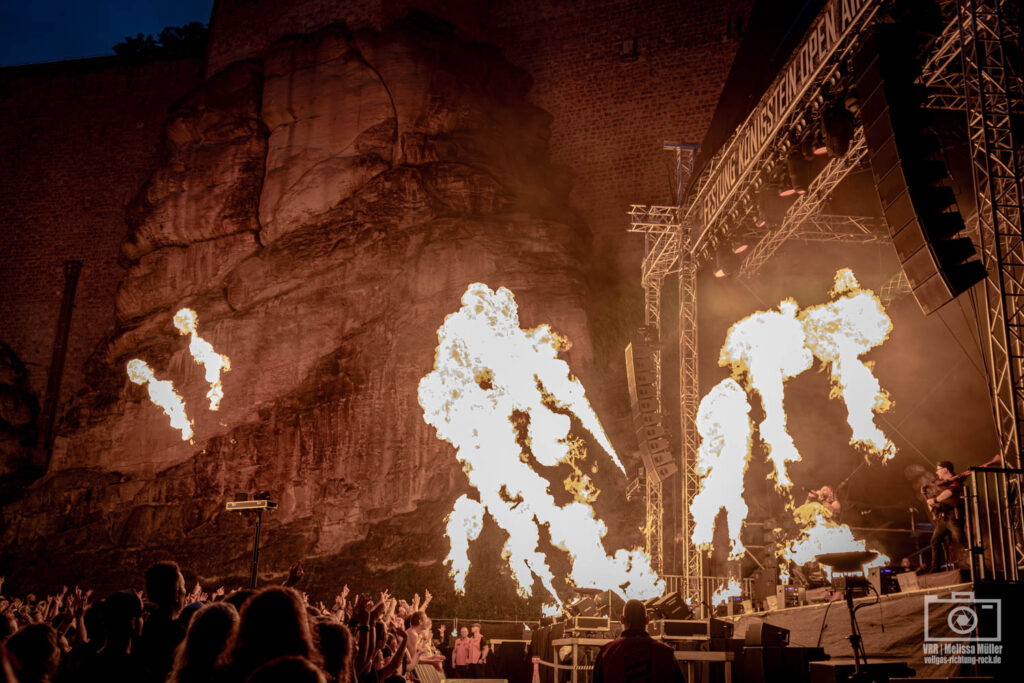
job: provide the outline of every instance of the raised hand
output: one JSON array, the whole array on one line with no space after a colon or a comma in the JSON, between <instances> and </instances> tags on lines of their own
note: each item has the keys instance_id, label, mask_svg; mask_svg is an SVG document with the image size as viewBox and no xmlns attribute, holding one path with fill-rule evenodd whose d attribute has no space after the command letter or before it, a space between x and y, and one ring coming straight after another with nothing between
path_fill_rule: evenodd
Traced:
<instances>
[{"instance_id":1,"label":"raised hand","mask_svg":"<svg viewBox=\"0 0 1024 683\"><path fill-rule=\"evenodd\" d=\"M296 562L290 567L289 572L284 584L287 587L292 587L305 575L302 567L301 562Z\"/></svg>"}]
</instances>

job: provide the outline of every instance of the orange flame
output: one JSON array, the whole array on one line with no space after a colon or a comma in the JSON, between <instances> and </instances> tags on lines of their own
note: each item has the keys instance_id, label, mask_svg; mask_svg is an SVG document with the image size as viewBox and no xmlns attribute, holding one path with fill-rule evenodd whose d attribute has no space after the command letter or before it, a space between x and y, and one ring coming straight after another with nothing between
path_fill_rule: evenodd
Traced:
<instances>
[{"instance_id":1,"label":"orange flame","mask_svg":"<svg viewBox=\"0 0 1024 683\"><path fill-rule=\"evenodd\" d=\"M578 587L609 589L626 598L653 597L662 593L663 583L650 568L649 560L641 549L619 550L609 557L602 544L607 529L585 500L597 493L590 482L574 476L578 499L564 506L557 505L549 490L550 483L529 466L529 454L545 467L576 460L580 446L569 436L571 421L566 412L574 414L602 446L618 469L625 471L585 397L584 388L557 354L567 342L545 325L529 330L520 329L518 311L512 292L502 287L495 291L475 282L464 293L460 310L449 315L439 330L434 369L420 381L418 394L426 422L436 428L438 437L452 443L470 483L479 493L479 504L460 499L448 520L451 550L446 561L459 591L470 568L466 548L484 510L509 536L503 551L520 594L527 597L538 579L556 603L561 603L547 559L538 549L541 525L546 525L553 545L568 552L571 564L570 579Z\"/></svg>"},{"instance_id":2,"label":"orange flame","mask_svg":"<svg viewBox=\"0 0 1024 683\"><path fill-rule=\"evenodd\" d=\"M736 381L730 378L723 381L710 390L700 403L697 416L697 428L702 440L697 454L696 469L700 480L698 493L693 498L690 508L695 522L692 537L693 542L698 548L709 549L713 541L715 521L721 509L726 509L728 534L731 542L730 558L735 559L746 553L740 539L741 525L749 510L742 494L742 477L747 465L751 443L752 428L748 414L751 410L746 393ZM738 477L741 485L735 485Z\"/></svg>"},{"instance_id":3,"label":"orange flame","mask_svg":"<svg viewBox=\"0 0 1024 683\"><path fill-rule=\"evenodd\" d=\"M140 385L147 385L148 394L152 403L162 408L165 413L170 417L171 427L181 430L182 440L190 440L193 435L192 423L187 416L184 401L175 391L172 382L164 380L157 380L153 371L146 362L139 359L131 359L127 365L127 373L131 382Z\"/></svg>"},{"instance_id":4,"label":"orange flame","mask_svg":"<svg viewBox=\"0 0 1024 683\"><path fill-rule=\"evenodd\" d=\"M221 372L230 371L230 359L225 355L217 353L211 344L199 336L197 331L198 319L196 312L188 308L182 308L175 315L173 319L175 327L181 335L190 334L189 350L195 361L204 367L206 380L211 386L207 396L210 402L210 410L217 411L223 396L223 390L220 378Z\"/></svg>"}]
</instances>

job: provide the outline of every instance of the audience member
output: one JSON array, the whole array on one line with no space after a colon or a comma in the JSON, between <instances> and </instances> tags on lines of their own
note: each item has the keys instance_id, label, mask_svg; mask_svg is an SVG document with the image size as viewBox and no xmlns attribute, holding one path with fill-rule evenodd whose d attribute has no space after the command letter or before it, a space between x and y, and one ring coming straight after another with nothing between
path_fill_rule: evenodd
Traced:
<instances>
[{"instance_id":1,"label":"audience member","mask_svg":"<svg viewBox=\"0 0 1024 683\"><path fill-rule=\"evenodd\" d=\"M632 683L684 683L684 677L674 657L672 648L651 638L645 629L648 621L644 604L636 599L625 602L620 620L624 629L619 638L605 644L601 649L594 664L593 683L628 681Z\"/></svg>"},{"instance_id":2,"label":"audience member","mask_svg":"<svg viewBox=\"0 0 1024 683\"><path fill-rule=\"evenodd\" d=\"M25 625L8 639L5 645L12 659L13 669L19 683L48 683L57 670L60 658L57 633L50 625L42 623Z\"/></svg>"},{"instance_id":3,"label":"audience member","mask_svg":"<svg viewBox=\"0 0 1024 683\"><path fill-rule=\"evenodd\" d=\"M332 617L319 617L314 624L315 643L324 661L324 670L330 683L353 683L353 640L349 629Z\"/></svg>"},{"instance_id":4,"label":"audience member","mask_svg":"<svg viewBox=\"0 0 1024 683\"><path fill-rule=\"evenodd\" d=\"M247 679L247 683L326 683L326 679L322 671L310 661L300 656L287 656L275 659L261 666Z\"/></svg>"},{"instance_id":5,"label":"audience member","mask_svg":"<svg viewBox=\"0 0 1024 683\"><path fill-rule=\"evenodd\" d=\"M149 610L139 644L138 653L147 672L147 679L153 683L163 683L172 667L176 649L185 636L185 630L177 620L185 605L186 591L184 579L177 562L157 562L147 570L145 576L145 592Z\"/></svg>"},{"instance_id":6,"label":"audience member","mask_svg":"<svg viewBox=\"0 0 1024 683\"><path fill-rule=\"evenodd\" d=\"M260 666L280 657L296 656L312 660L319 659L311 637L309 623L301 597L294 589L272 585L248 599L241 614L240 621L233 646L227 660L228 681L244 682Z\"/></svg>"},{"instance_id":7,"label":"audience member","mask_svg":"<svg viewBox=\"0 0 1024 683\"><path fill-rule=\"evenodd\" d=\"M172 671L168 678L168 683L211 683L216 680L218 660L229 642L234 638L239 622L239 616L234 606L226 601L204 605L192 619L183 642L178 646Z\"/></svg>"}]
</instances>

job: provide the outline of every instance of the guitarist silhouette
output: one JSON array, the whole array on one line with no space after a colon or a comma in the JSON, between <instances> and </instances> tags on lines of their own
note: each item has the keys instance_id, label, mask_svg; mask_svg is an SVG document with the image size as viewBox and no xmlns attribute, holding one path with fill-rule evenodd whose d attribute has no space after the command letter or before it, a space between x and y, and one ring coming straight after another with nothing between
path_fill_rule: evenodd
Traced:
<instances>
[{"instance_id":1,"label":"guitarist silhouette","mask_svg":"<svg viewBox=\"0 0 1024 683\"><path fill-rule=\"evenodd\" d=\"M921 487L933 521L934 529L930 543L931 549L931 561L926 573L938 572L940 568L942 543L949 536L955 550L962 548L964 539L964 516L962 507L963 497L963 481L970 473L970 469L957 475L953 463L947 460L937 463L936 472L937 480ZM985 463L981 467L991 466L1000 463L999 455Z\"/></svg>"}]
</instances>

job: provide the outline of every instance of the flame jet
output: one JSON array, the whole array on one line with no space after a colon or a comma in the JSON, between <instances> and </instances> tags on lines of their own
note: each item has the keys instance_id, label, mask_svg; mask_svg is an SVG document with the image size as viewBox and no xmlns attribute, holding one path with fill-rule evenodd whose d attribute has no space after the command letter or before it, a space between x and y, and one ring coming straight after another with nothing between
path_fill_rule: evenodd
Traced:
<instances>
[{"instance_id":1,"label":"flame jet","mask_svg":"<svg viewBox=\"0 0 1024 683\"><path fill-rule=\"evenodd\" d=\"M162 408L169 417L173 428L181 430L181 440L190 440L193 435L192 423L187 416L184 400L175 391L172 382L164 380L157 380L153 371L144 360L132 359L127 363L127 373L131 382L140 385L147 385L148 394L152 403Z\"/></svg>"},{"instance_id":2,"label":"flame jet","mask_svg":"<svg viewBox=\"0 0 1024 683\"><path fill-rule=\"evenodd\" d=\"M847 526L833 521L831 513L821 504L813 502L799 506L794 512L794 518L801 528L799 536L782 548L780 555L784 558L792 561L799 565L814 561L815 556L821 554L870 550L866 541L854 538L851 529ZM865 565L865 569L877 566L885 566L889 561L889 557L880 553L876 559Z\"/></svg>"},{"instance_id":3,"label":"flame jet","mask_svg":"<svg viewBox=\"0 0 1024 683\"><path fill-rule=\"evenodd\" d=\"M660 596L663 584L650 569L648 559L641 550L619 550L610 558L602 548L607 526L595 518L591 506L578 500L560 508L549 491L549 482L530 467L522 442L541 465L554 466L572 457L571 420L564 412L571 411L596 438L619 469L623 468L585 397L582 385L570 375L568 365L556 356L567 343L546 325L522 331L513 294L503 287L495 291L475 282L464 293L460 310L448 316L439 330L434 369L419 382L418 398L427 423L435 427L438 437L451 443L471 485L478 491L482 508L510 535L503 551L520 594L528 597L537 579L556 602L560 603L546 557L538 549L541 525L546 525L553 545L570 553L570 579L578 586L613 590L626 598ZM457 585L468 569L466 520L476 515L480 509L464 502L449 517L449 529L456 519L456 537L451 537L450 568ZM523 433L518 433L512 416L518 415Z\"/></svg>"},{"instance_id":4,"label":"flame jet","mask_svg":"<svg viewBox=\"0 0 1024 683\"><path fill-rule=\"evenodd\" d=\"M808 347L819 360L830 365L830 373L833 387L832 397L841 396L847 408L848 422L852 430L851 443L864 445L870 453L879 454L885 462L896 455L896 447L874 423L874 413L887 411L891 403L870 368L859 357L886 340L892 328L892 322L873 293L862 289L850 269L842 269L836 273L835 286L830 294L836 299L829 303L805 309L800 315L806 335Z\"/></svg>"},{"instance_id":5,"label":"flame jet","mask_svg":"<svg viewBox=\"0 0 1024 683\"><path fill-rule=\"evenodd\" d=\"M731 542L730 559L737 559L746 551L740 539L740 529L749 509L743 497L742 481L749 457L752 434L752 426L748 415L751 409L745 390L733 378L727 378L711 389L700 402L695 425L702 439L697 455L696 470L700 479L699 488L690 505L694 520L692 540L697 547L706 549L712 546L715 520L722 508L726 509L728 533Z\"/></svg>"},{"instance_id":6,"label":"flame jet","mask_svg":"<svg viewBox=\"0 0 1024 683\"><path fill-rule=\"evenodd\" d=\"M482 530L483 516L486 511L483 505L473 500L464 494L457 499L446 521L446 534L450 541L450 552L444 561L449 567L457 592L463 592L469 563L468 554L469 544L477 539Z\"/></svg>"},{"instance_id":7,"label":"flame jet","mask_svg":"<svg viewBox=\"0 0 1024 683\"><path fill-rule=\"evenodd\" d=\"M196 312L188 308L182 308L175 315L173 319L175 327L181 335L190 334L189 351L196 362L203 366L205 371L205 378L211 387L207 395L210 402L210 410L217 411L223 396L223 390L220 378L221 372L231 371L230 360L227 356L217 353L211 344L199 336L197 331L198 319Z\"/></svg>"},{"instance_id":8,"label":"flame jet","mask_svg":"<svg viewBox=\"0 0 1024 683\"><path fill-rule=\"evenodd\" d=\"M797 305L792 299L779 303L778 311L759 311L736 323L730 329L720 354L719 366L732 365L734 376L746 374L750 387L758 392L765 415L758 432L769 451L769 459L775 468L777 488L788 490L792 485L787 470L787 463L800 460L800 455L786 428L787 417L784 408L784 381L809 369L813 363L813 355L806 346L804 327L796 317Z\"/></svg>"}]
</instances>

